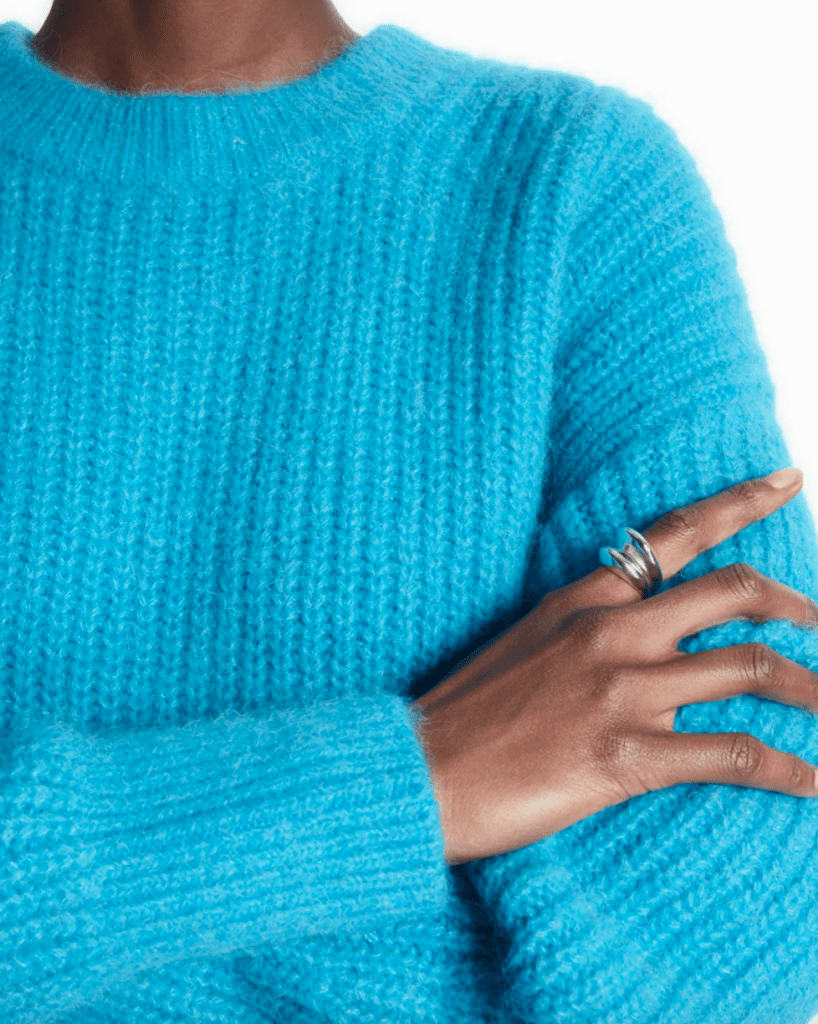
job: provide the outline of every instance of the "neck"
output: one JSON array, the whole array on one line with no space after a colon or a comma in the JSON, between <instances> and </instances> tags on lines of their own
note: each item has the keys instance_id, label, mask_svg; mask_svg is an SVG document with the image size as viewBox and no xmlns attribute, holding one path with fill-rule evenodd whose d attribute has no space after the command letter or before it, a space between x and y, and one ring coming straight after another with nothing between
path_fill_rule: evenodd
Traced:
<instances>
[{"instance_id":1,"label":"neck","mask_svg":"<svg viewBox=\"0 0 818 1024\"><path fill-rule=\"evenodd\" d=\"M87 83L101 83L116 92L131 93L171 90L200 93L220 92L244 83L257 85L289 82L312 74L317 67L334 59L359 36L346 24L328 0L200 0L55 0L46 20L30 43L39 58L65 75Z\"/></svg>"}]
</instances>

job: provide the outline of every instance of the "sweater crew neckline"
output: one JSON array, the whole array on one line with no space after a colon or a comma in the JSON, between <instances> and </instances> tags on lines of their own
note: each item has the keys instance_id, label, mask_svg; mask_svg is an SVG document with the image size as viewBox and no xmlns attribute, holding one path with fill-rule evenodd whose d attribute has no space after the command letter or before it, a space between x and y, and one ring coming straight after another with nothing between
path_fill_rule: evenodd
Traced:
<instances>
[{"instance_id":1,"label":"sweater crew neckline","mask_svg":"<svg viewBox=\"0 0 818 1024\"><path fill-rule=\"evenodd\" d=\"M200 178L226 184L238 178L264 178L274 164L291 161L300 149L306 152L344 136L353 138L364 123L407 106L420 82L434 83L434 56L442 52L431 43L395 24L381 24L355 39L341 53L303 77L277 84L252 84L217 93L149 92L141 94L120 93L105 85L73 79L51 67L29 47L35 32L15 20L0 25L0 145L56 173L116 182L188 182Z\"/></svg>"}]
</instances>

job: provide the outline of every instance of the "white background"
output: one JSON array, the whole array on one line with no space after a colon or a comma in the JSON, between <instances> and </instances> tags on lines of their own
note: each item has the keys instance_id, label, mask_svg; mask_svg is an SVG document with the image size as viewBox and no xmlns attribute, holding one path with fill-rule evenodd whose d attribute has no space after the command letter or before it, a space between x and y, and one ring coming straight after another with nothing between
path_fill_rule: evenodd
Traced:
<instances>
[{"instance_id":1,"label":"white background","mask_svg":"<svg viewBox=\"0 0 818 1024\"><path fill-rule=\"evenodd\" d=\"M818 397L813 390L818 362L818 201L815 194L818 181L818 96L814 0L778 0L775 4L750 0L686 0L685 4L645 0L566 0L560 3L513 0L482 4L460 0L335 0L341 16L359 35L382 23L397 23L442 46L532 67L560 69L618 87L646 101L673 127L696 161L725 220L777 392L777 414L795 464L805 472L805 494L818 521ZM35 31L41 27L51 5L43 0L0 0L0 22L15 19ZM224 0L227 17L232 0Z\"/></svg>"}]
</instances>

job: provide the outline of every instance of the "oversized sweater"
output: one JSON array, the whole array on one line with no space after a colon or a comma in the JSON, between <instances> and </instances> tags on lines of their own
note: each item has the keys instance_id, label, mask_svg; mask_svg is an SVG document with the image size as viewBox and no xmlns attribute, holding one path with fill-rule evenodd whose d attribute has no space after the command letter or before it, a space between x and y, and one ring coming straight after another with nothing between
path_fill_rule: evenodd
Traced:
<instances>
[{"instance_id":1,"label":"oversized sweater","mask_svg":"<svg viewBox=\"0 0 818 1024\"><path fill-rule=\"evenodd\" d=\"M576 75L502 63L439 47L396 25L382 24L301 80L221 93L121 93L60 74L28 49L32 32L13 20L0 28L0 1019L8 1024L489 1024L804 1024L818 1009L818 803L756 788L683 783L629 800L519 850L450 868L414 701L553 590L587 574L621 525L642 529L666 511L792 462L774 412L774 391L723 221L691 156L649 103ZM696 558L664 590L738 560L817 599L818 549L811 512L803 496ZM818 762L818 731L813 713L749 694L678 709L677 732L749 732L776 748ZM818 671L818 634L789 623L731 621L682 640L686 652L757 640Z\"/></svg>"}]
</instances>

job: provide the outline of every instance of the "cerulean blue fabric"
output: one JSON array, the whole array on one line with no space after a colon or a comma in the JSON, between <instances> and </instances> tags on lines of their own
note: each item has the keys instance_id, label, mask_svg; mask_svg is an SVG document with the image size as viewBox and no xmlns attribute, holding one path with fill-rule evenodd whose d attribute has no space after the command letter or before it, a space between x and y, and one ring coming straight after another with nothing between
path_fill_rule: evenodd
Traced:
<instances>
[{"instance_id":1,"label":"cerulean blue fabric","mask_svg":"<svg viewBox=\"0 0 818 1024\"><path fill-rule=\"evenodd\" d=\"M790 463L772 385L724 223L692 157L648 102L565 72L516 66L446 49L396 25L381 24L305 78L218 93L118 92L100 81L66 77L30 50L31 31L13 20L0 27L0 1018L11 1024L353 1024L658 1024L804 1024L818 1009L818 803L756 788L684 784L632 799L514 852L451 868L413 701L553 590L590 572L620 524L642 530L664 512ZM817 598L814 522L803 496L699 557L665 588L738 560ZM815 717L807 710L745 695L679 709L676 731L748 731L778 749L818 761ZM818 670L818 634L788 622L731 621L682 640L687 652L759 639L803 665Z\"/></svg>"}]
</instances>

